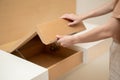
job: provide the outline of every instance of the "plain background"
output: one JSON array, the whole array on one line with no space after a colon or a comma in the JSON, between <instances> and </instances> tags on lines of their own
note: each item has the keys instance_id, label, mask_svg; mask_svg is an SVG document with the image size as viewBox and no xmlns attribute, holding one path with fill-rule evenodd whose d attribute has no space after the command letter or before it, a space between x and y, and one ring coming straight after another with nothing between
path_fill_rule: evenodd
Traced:
<instances>
[{"instance_id":1,"label":"plain background","mask_svg":"<svg viewBox=\"0 0 120 80\"><path fill-rule=\"evenodd\" d=\"M77 9L76 10L77 14L84 14L99 7L100 7L106 3L112 0L77 0ZM110 18L111 14L108 14L106 15L95 18L86 20L84 21L95 24L103 24L104 23Z\"/></svg>"}]
</instances>

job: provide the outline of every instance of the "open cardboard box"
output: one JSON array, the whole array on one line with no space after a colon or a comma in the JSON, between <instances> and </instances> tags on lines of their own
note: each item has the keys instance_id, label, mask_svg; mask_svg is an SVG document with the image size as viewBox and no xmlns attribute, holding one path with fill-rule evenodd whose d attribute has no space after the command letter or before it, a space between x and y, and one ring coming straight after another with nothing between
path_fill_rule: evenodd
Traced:
<instances>
[{"instance_id":1,"label":"open cardboard box","mask_svg":"<svg viewBox=\"0 0 120 80\"><path fill-rule=\"evenodd\" d=\"M43 67L48 69L49 74L49 78L50 80L54 80L56 79L67 72L81 63L82 63L82 60L83 56L82 51L79 51L72 49L59 46L58 46L53 42L56 41L56 36L57 34L64 35L76 33L81 31L85 29L85 28L82 22L79 24L72 27L70 27L66 24L68 24L68 21L60 19L56 20L51 22L40 25L36 28L38 30L36 31L30 32L30 33L19 40L19 41L13 48L13 46L9 49L11 53L17 56L27 60Z\"/></svg>"},{"instance_id":2,"label":"open cardboard box","mask_svg":"<svg viewBox=\"0 0 120 80\"><path fill-rule=\"evenodd\" d=\"M16 40L21 38L25 35L29 33L31 30L35 29L36 25L39 24L43 23L48 22L57 18L61 16L66 13L76 13L76 0L3 0L1 1L0 2L0 45L2 45L11 42L16 41Z\"/></svg>"}]
</instances>

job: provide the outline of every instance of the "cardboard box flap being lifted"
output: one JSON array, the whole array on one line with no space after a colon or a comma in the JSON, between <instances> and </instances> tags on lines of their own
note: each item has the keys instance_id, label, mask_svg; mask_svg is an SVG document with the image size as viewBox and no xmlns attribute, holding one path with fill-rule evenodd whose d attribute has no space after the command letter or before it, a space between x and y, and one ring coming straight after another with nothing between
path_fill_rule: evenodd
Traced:
<instances>
[{"instance_id":1,"label":"cardboard box flap being lifted","mask_svg":"<svg viewBox=\"0 0 120 80\"><path fill-rule=\"evenodd\" d=\"M13 51L22 45L23 45L28 41L34 37L36 35L38 35L43 44L47 45L53 42L57 39L56 36L57 35L67 35L76 33L82 31L86 29L83 23L81 22L80 24L73 26L68 26L69 21L61 19L56 19L58 20L51 21L47 23L42 24L38 26L37 25L36 31L34 30L29 33L22 38L18 40L11 42L8 43L3 45L0 45L0 49L4 50L8 52L12 52Z\"/></svg>"},{"instance_id":2,"label":"cardboard box flap being lifted","mask_svg":"<svg viewBox=\"0 0 120 80\"><path fill-rule=\"evenodd\" d=\"M51 43L52 43L57 40L56 35L71 35L81 31L85 30L85 26L84 25L82 22L76 25L72 26L68 26L68 23L71 22L63 19L57 19L59 20L52 21L46 24L47 23L38 26L37 29L37 33L38 31L39 36L43 43L47 45Z\"/></svg>"},{"instance_id":3,"label":"cardboard box flap being lifted","mask_svg":"<svg viewBox=\"0 0 120 80\"><path fill-rule=\"evenodd\" d=\"M80 24L72 26L68 26L69 21L61 19L57 19L57 20L49 22L50 23L45 23L40 25L35 28L37 29L30 32L22 38L12 42L6 43L8 44L0 45L0 49L4 50L8 52L12 52L13 51L22 45L24 45L24 44L35 36L38 35L40 39L42 42L43 43L46 45L47 45L54 42L55 40L56 42L57 37L56 39L56 35L67 35L71 34L70 35L84 30L86 29L83 23L81 22Z\"/></svg>"},{"instance_id":4,"label":"cardboard box flap being lifted","mask_svg":"<svg viewBox=\"0 0 120 80\"><path fill-rule=\"evenodd\" d=\"M68 21L61 19L57 19L59 20L52 21L48 23L44 24L42 24L36 28L38 30L36 31L32 31L28 34L22 38L17 42L14 43L17 44L11 47L9 45L9 50L8 52L12 53L12 54L29 61L39 65L47 69L48 69L49 76L49 80L56 80L56 79L72 69L83 62L83 55L81 49L80 51L74 50L76 49L64 48L66 47L59 46L56 48L53 42L56 40L56 36L57 34L62 35L73 34L77 32L81 31L85 29L84 25L81 23L78 25L72 26L74 27L70 27L66 24L68 24Z\"/></svg>"}]
</instances>

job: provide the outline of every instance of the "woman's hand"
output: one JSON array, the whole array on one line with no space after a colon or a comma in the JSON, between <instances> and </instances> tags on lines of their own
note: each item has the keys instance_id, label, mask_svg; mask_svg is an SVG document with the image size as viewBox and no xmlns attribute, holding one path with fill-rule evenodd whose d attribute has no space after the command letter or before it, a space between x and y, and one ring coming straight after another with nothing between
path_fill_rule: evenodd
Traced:
<instances>
[{"instance_id":1,"label":"woman's hand","mask_svg":"<svg viewBox=\"0 0 120 80\"><path fill-rule=\"evenodd\" d=\"M81 20L82 22L82 18L80 16L73 14L63 14L65 15L61 16L61 18L72 21L71 22L67 24L70 26L78 24Z\"/></svg>"},{"instance_id":2,"label":"woman's hand","mask_svg":"<svg viewBox=\"0 0 120 80\"><path fill-rule=\"evenodd\" d=\"M57 43L62 46L64 47L68 47L73 45L74 43L75 45L75 40L74 36L70 35L68 35L62 36L58 35L56 36L58 40Z\"/></svg>"}]
</instances>

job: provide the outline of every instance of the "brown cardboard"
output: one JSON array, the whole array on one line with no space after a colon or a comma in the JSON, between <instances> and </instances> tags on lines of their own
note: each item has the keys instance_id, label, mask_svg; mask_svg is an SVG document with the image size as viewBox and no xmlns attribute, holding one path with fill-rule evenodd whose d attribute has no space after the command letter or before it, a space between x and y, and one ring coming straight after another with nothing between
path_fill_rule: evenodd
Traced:
<instances>
[{"instance_id":1,"label":"brown cardboard","mask_svg":"<svg viewBox=\"0 0 120 80\"><path fill-rule=\"evenodd\" d=\"M12 53L13 54L23 58L24 59L25 59L39 65L48 69L49 75L49 80L56 80L56 79L72 69L78 65L82 63L82 59L83 55L82 56L82 51L78 51L80 52L74 50L62 47L59 47L59 49L55 51L52 51L50 50L52 43L48 45L44 45L41 41L38 35L35 35L32 39L26 42L25 42L24 46L23 44L17 48L17 52L15 49ZM22 53L22 57L21 55Z\"/></svg>"},{"instance_id":2,"label":"brown cardboard","mask_svg":"<svg viewBox=\"0 0 120 80\"><path fill-rule=\"evenodd\" d=\"M21 38L30 32L31 32L31 30L35 29L35 26L42 23L48 22L55 19L59 18L62 15L66 13L75 13L76 9L76 0L0 0L0 45L15 41Z\"/></svg>"},{"instance_id":3,"label":"brown cardboard","mask_svg":"<svg viewBox=\"0 0 120 80\"><path fill-rule=\"evenodd\" d=\"M82 58L83 56L82 51L79 51L79 52L73 49L65 48L60 46L57 50L51 50L51 46L52 48L54 43L49 43L48 45L44 44L41 40L41 34L44 34L42 33L37 34L39 30L37 30L37 32L33 30L33 31L28 34L19 40L14 47L12 46L8 51L15 55L32 62L48 69L49 74L49 78L50 80L54 80L61 76L72 69L78 65L82 63ZM69 28L67 29L64 27L68 27L69 26L66 26L68 22L67 22L64 20L58 20L50 22L47 24L51 24L53 25L46 25L48 26L44 25L46 24L40 25L39 29L43 27L45 26L45 28L48 32L50 27L50 26L54 27L58 27L63 28L61 33L63 33L66 35L66 34L70 34L79 30L75 30L78 29L77 26L83 30L84 29L85 29L84 25L82 23L82 26L79 26L77 25L72 28L73 29ZM54 34L52 33L54 30L52 29L53 31L51 32L50 30L51 34L48 36L56 36L54 35L56 34L52 35ZM59 27L58 25L54 25L58 23L58 21L60 22ZM65 33L64 28L66 29L66 32L69 32L67 33ZM43 36L43 38L45 37L47 36ZM59 32L59 30L56 30L57 31ZM65 26L63 27L60 26ZM37 29L39 28L35 28ZM70 29L70 33L69 31ZM75 28L77 29L74 29ZM81 32L81 29L80 30Z\"/></svg>"},{"instance_id":4,"label":"brown cardboard","mask_svg":"<svg viewBox=\"0 0 120 80\"><path fill-rule=\"evenodd\" d=\"M39 36L43 43L47 45L48 44L54 42L56 39L57 41L56 35L71 35L81 31L85 30L85 27L83 23L82 22L76 25L72 26L68 26L69 21L62 19L56 19L58 20L51 21L46 24L47 23L43 24L42 24L37 27L37 31L39 35Z\"/></svg>"},{"instance_id":5,"label":"brown cardboard","mask_svg":"<svg viewBox=\"0 0 120 80\"><path fill-rule=\"evenodd\" d=\"M15 40L17 41L13 41L2 45L0 45L0 49L8 52L11 52L11 48L12 48L18 44L20 40Z\"/></svg>"},{"instance_id":6,"label":"brown cardboard","mask_svg":"<svg viewBox=\"0 0 120 80\"><path fill-rule=\"evenodd\" d=\"M54 80L67 72L79 64L82 63L82 58L83 56L81 51L78 52L78 51L66 48L60 47L59 48L59 49L55 51L51 51L50 49L52 44L51 41L51 40L46 43L51 43L51 44L47 45L43 44L43 43L40 38L41 37L39 31L40 30L35 31L36 29L36 25L46 23L46 25L50 21L58 18L65 13L75 13L76 10L75 9L76 4L75 0L33 0L35 1L27 0L3 0L1 1L0 2L0 49L10 52L15 55L30 61L43 67L48 68L49 72L49 78L50 80ZM55 35L52 39L53 40L55 39ZM60 25L64 24L64 22L61 24ZM54 25L57 23L55 22L54 21L55 24ZM46 37L45 35L43 38Z\"/></svg>"},{"instance_id":7,"label":"brown cardboard","mask_svg":"<svg viewBox=\"0 0 120 80\"><path fill-rule=\"evenodd\" d=\"M30 32L26 35L20 39L19 39L15 41L10 42L2 45L0 45L0 49L11 53L12 52L19 47L23 45L37 34L35 31L36 30L34 30Z\"/></svg>"},{"instance_id":8,"label":"brown cardboard","mask_svg":"<svg viewBox=\"0 0 120 80\"><path fill-rule=\"evenodd\" d=\"M60 34L65 35L70 34L78 32L85 30L85 27L83 23L82 22L79 24L71 27L67 25L69 22L65 20L61 19L56 19L58 20L51 21L47 23L42 24L38 26L37 26L35 30L33 30L26 35L22 38L18 40L11 42L10 42L6 44L0 45L0 49L4 50L8 52L11 52L20 47L24 45L25 44L35 36L38 35L40 38L42 42L42 43L46 44L46 45L51 43L55 41L56 40L56 36L57 34L62 35Z\"/></svg>"},{"instance_id":9,"label":"brown cardboard","mask_svg":"<svg viewBox=\"0 0 120 80\"><path fill-rule=\"evenodd\" d=\"M83 58L82 52L78 52L76 53L73 55L72 55L69 57L59 62L48 68L49 70L50 80L54 80L63 75L67 72L68 72L74 68L78 65L80 65L83 61L82 62Z\"/></svg>"}]
</instances>

